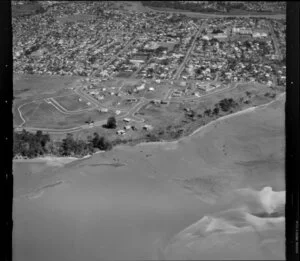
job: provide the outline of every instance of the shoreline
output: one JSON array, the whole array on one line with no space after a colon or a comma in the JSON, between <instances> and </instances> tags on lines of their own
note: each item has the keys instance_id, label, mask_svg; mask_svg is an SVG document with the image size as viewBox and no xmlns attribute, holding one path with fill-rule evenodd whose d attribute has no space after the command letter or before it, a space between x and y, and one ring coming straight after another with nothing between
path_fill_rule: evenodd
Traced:
<instances>
[{"instance_id":1,"label":"shoreline","mask_svg":"<svg viewBox=\"0 0 300 261\"><path fill-rule=\"evenodd\" d=\"M92 156L93 155L87 155L83 157L70 157L72 156L65 157L61 157L52 155L48 155L43 157L29 158L19 158L13 159L13 162L20 163L26 162L29 163L50 163L54 162L66 164L74 161L88 158ZM95 152L94 154L96 154Z\"/></svg>"},{"instance_id":2,"label":"shoreline","mask_svg":"<svg viewBox=\"0 0 300 261\"><path fill-rule=\"evenodd\" d=\"M106 151L96 151L95 153L86 155L82 157L66 156L67 157L59 156L49 155L37 157L35 158L23 158L21 157L13 159L13 162L20 163L25 163L23 162L32 163L59 163L66 164L75 161L89 158L96 154L102 153Z\"/></svg>"},{"instance_id":3,"label":"shoreline","mask_svg":"<svg viewBox=\"0 0 300 261\"><path fill-rule=\"evenodd\" d=\"M163 144L161 145L168 144L175 144L184 139L191 137L197 133L201 131L207 127L209 127L219 121L225 120L232 117L242 114L248 113L249 112L254 111L257 109L265 107L283 98L283 97L287 93L283 92L274 100L268 103L260 105L247 108L243 110L238 111L234 113L223 116L212 121L203 126L200 127L195 130L190 134L186 136L180 137L179 139L171 141L164 140L162 141L146 142L142 142L136 145L143 145L147 144L152 145L156 145ZM124 145L119 145L122 146L126 146L126 144Z\"/></svg>"},{"instance_id":4,"label":"shoreline","mask_svg":"<svg viewBox=\"0 0 300 261\"><path fill-rule=\"evenodd\" d=\"M176 144L182 140L191 137L201 131L205 130L205 128L209 127L218 122L224 120L243 114L253 111L260 108L263 108L283 98L286 94L286 92L283 92L276 97L276 99L268 103L256 106L254 106L238 111L234 113L223 116L212 121L203 126L199 127L190 134L186 136L180 137L179 139L175 140L168 141L166 140L150 142L141 142L133 146L154 145ZM52 155L48 155L43 157L31 158L32 159L21 158L13 159L13 162L20 163L24 162L35 163L55 163L66 164L78 160L86 159L91 157L96 154L106 152L104 151L96 151L98 152L81 157L70 157L72 156L65 157L61 157ZM115 148L119 147L130 146L127 144L121 144L114 147Z\"/></svg>"}]
</instances>

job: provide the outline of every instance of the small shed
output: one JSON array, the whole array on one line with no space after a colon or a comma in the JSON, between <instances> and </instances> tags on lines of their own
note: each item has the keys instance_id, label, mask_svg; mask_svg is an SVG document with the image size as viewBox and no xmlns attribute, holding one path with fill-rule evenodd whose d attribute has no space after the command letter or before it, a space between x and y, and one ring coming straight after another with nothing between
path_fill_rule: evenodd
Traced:
<instances>
[{"instance_id":1,"label":"small shed","mask_svg":"<svg viewBox=\"0 0 300 261\"><path fill-rule=\"evenodd\" d=\"M130 122L132 120L128 118L124 118L123 121L126 122Z\"/></svg>"},{"instance_id":2,"label":"small shed","mask_svg":"<svg viewBox=\"0 0 300 261\"><path fill-rule=\"evenodd\" d=\"M102 108L98 110L101 112L108 112L108 109L106 108Z\"/></svg>"},{"instance_id":3,"label":"small shed","mask_svg":"<svg viewBox=\"0 0 300 261\"><path fill-rule=\"evenodd\" d=\"M154 128L150 125L144 125L143 128L145 130L151 130Z\"/></svg>"},{"instance_id":4,"label":"small shed","mask_svg":"<svg viewBox=\"0 0 300 261\"><path fill-rule=\"evenodd\" d=\"M125 133L125 131L123 130L118 130L116 133L119 135L124 135Z\"/></svg>"}]
</instances>

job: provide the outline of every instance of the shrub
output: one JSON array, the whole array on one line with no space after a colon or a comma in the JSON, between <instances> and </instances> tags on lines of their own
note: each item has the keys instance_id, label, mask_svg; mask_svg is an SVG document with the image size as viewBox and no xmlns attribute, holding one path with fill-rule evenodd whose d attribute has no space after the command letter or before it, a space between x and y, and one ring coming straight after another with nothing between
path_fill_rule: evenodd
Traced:
<instances>
[{"instance_id":1,"label":"shrub","mask_svg":"<svg viewBox=\"0 0 300 261\"><path fill-rule=\"evenodd\" d=\"M107 119L107 123L106 123L105 127L111 129L115 129L117 125L116 122L116 120L114 116L112 116Z\"/></svg>"}]
</instances>

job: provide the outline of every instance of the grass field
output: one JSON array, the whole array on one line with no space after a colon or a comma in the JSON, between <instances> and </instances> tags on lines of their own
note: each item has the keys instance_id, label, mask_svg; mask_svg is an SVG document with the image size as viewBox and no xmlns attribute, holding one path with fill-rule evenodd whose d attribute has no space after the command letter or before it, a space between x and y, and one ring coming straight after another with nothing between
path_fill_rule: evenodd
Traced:
<instances>
[{"instance_id":1,"label":"grass field","mask_svg":"<svg viewBox=\"0 0 300 261\"><path fill-rule=\"evenodd\" d=\"M17 5L19 6L12 5L12 16L15 17L30 15L34 14L38 11L41 10L41 5L37 2L30 2L26 1L28 2L22 5Z\"/></svg>"},{"instance_id":2,"label":"grass field","mask_svg":"<svg viewBox=\"0 0 300 261\"><path fill-rule=\"evenodd\" d=\"M13 83L14 95L19 97L23 99L31 97L37 98L38 97L48 97L66 94L69 94L70 90L67 90L66 88L74 86L76 81L82 77L71 76L39 75L32 75L14 74L13 79Z\"/></svg>"},{"instance_id":3,"label":"grass field","mask_svg":"<svg viewBox=\"0 0 300 261\"><path fill-rule=\"evenodd\" d=\"M171 86L163 85L149 85L148 88L150 87L154 87L155 90L153 91L147 91L144 96L145 98L150 99L163 99L164 97L168 92L169 88L173 88Z\"/></svg>"},{"instance_id":4,"label":"grass field","mask_svg":"<svg viewBox=\"0 0 300 261\"><path fill-rule=\"evenodd\" d=\"M171 124L181 126L189 132L193 129L200 125L205 124L211 119L205 117L205 122L199 115L203 115L204 111L208 109L213 109L218 102L225 98L233 98L236 102L240 103L239 107L232 110L234 111L253 106L256 106L270 102L273 99L265 95L266 93L275 94L277 95L285 90L281 88L272 88L260 85L246 83L248 84L241 84L236 88L223 93L216 94L196 100L192 100L173 102L172 101L167 105L145 104L137 113L137 115L142 117L154 126L165 126L171 123ZM190 109L195 112L195 117L192 119L186 118L184 108ZM218 118L231 112L224 112L220 111ZM246 100L250 100L248 104L242 103ZM213 118L218 116L212 116Z\"/></svg>"},{"instance_id":5,"label":"grass field","mask_svg":"<svg viewBox=\"0 0 300 261\"><path fill-rule=\"evenodd\" d=\"M116 108L120 110L128 110L134 106L139 102L139 99L135 100L137 101L131 102L125 101L128 99L126 98L127 99L122 99L120 102L119 100L120 104L116 104L115 107ZM129 100L132 97L128 97Z\"/></svg>"},{"instance_id":6,"label":"grass field","mask_svg":"<svg viewBox=\"0 0 300 261\"><path fill-rule=\"evenodd\" d=\"M68 111L74 111L81 110L89 108L93 107L92 106L87 104L88 101L77 94L73 94L71 95L65 96L61 96L53 98L56 101L63 107ZM81 100L81 101L79 100L80 98Z\"/></svg>"},{"instance_id":7,"label":"grass field","mask_svg":"<svg viewBox=\"0 0 300 261\"><path fill-rule=\"evenodd\" d=\"M98 121L107 119L111 114L110 112L106 113L101 113L95 110L76 114L64 114L60 112L53 106L43 101L39 102L40 103L34 102L23 106L21 109L24 118L25 118L26 122L24 126L28 127L47 128L58 128L56 129L62 128L62 129L66 128L70 128L82 125L84 125L86 121L90 119L94 121Z\"/></svg>"}]
</instances>

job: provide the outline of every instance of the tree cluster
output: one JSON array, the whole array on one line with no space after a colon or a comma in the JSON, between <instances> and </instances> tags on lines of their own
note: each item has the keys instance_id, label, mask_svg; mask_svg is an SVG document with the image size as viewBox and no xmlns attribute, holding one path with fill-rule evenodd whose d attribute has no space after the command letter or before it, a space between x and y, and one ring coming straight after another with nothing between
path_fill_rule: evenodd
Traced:
<instances>
[{"instance_id":1,"label":"tree cluster","mask_svg":"<svg viewBox=\"0 0 300 261\"><path fill-rule=\"evenodd\" d=\"M102 126L109 129L115 129L117 125L116 118L113 116L112 116L107 119L107 123Z\"/></svg>"},{"instance_id":2,"label":"tree cluster","mask_svg":"<svg viewBox=\"0 0 300 261\"><path fill-rule=\"evenodd\" d=\"M93 153L97 150L110 150L112 146L111 142L104 137L99 136L99 134L95 132L93 136L94 137L90 137L86 140L74 139L73 134L68 133L65 138L61 141L56 142L50 139L49 133L44 135L42 131L38 131L34 134L24 130L21 132L14 132L13 147L13 156L21 156L25 157L32 158L45 155L66 156L82 156Z\"/></svg>"},{"instance_id":3,"label":"tree cluster","mask_svg":"<svg viewBox=\"0 0 300 261\"><path fill-rule=\"evenodd\" d=\"M46 145L50 140L50 138L48 134L43 134L42 131L37 131L36 134L31 133L24 130L20 133L14 132L13 140L13 152L14 156L17 155L26 156L30 158L36 157L44 154L48 152L48 147L47 149Z\"/></svg>"},{"instance_id":4,"label":"tree cluster","mask_svg":"<svg viewBox=\"0 0 300 261\"><path fill-rule=\"evenodd\" d=\"M219 105L222 111L226 112L233 108L237 107L238 105L237 101L236 103L232 98L227 99L227 98L223 99L219 102Z\"/></svg>"}]
</instances>

